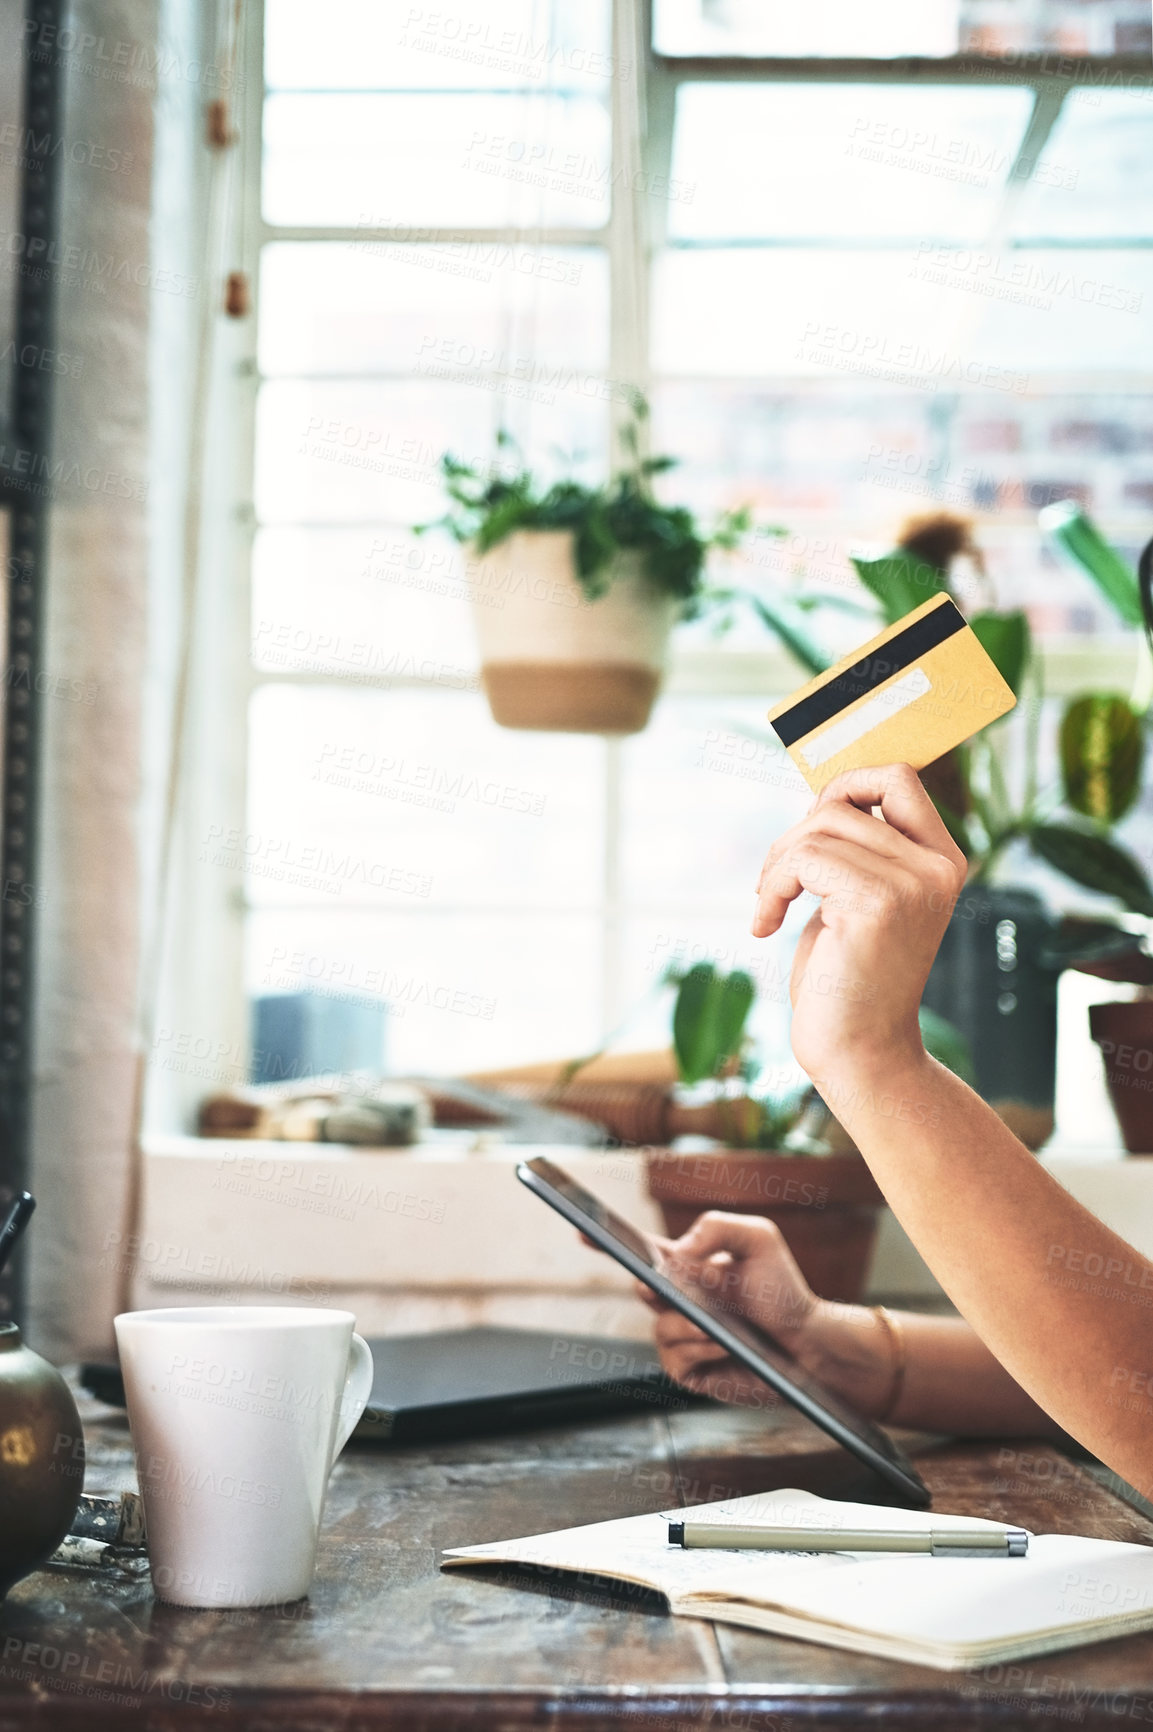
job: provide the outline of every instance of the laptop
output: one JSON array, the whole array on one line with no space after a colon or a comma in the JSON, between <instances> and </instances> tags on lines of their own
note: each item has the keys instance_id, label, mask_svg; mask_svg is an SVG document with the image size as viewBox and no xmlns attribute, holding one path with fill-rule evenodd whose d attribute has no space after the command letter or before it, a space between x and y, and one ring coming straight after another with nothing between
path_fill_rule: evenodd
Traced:
<instances>
[{"instance_id":1,"label":"laptop","mask_svg":"<svg viewBox=\"0 0 1153 1732\"><path fill-rule=\"evenodd\" d=\"M468 1329L369 1339L376 1371L370 1400L353 1435L358 1440L391 1445L458 1439L630 1412L680 1411L701 1402L664 1376L651 1342L482 1325ZM93 1397L113 1406L124 1406L123 1384L118 1364L91 1363L81 1366L81 1384Z\"/></svg>"}]
</instances>

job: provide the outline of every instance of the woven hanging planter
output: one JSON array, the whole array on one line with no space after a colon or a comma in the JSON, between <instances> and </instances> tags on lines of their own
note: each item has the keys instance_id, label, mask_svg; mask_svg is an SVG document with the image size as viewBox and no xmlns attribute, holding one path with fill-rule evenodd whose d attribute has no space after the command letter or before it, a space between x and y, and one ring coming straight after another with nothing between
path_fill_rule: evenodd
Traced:
<instances>
[{"instance_id":1,"label":"woven hanging planter","mask_svg":"<svg viewBox=\"0 0 1153 1732\"><path fill-rule=\"evenodd\" d=\"M621 554L611 568L607 593L590 602L576 575L572 534L567 531L519 531L469 563L469 589L480 650L482 680L494 719L502 726L519 729L626 735L645 728L663 677L669 637L681 603L651 586L637 555Z\"/></svg>"}]
</instances>

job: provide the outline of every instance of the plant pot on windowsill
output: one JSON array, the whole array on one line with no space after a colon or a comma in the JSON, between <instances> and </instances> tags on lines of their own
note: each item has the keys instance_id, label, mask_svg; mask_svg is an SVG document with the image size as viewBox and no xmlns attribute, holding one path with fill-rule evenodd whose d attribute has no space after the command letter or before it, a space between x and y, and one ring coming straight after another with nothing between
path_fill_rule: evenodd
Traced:
<instances>
[{"instance_id":1,"label":"plant pot on windowsill","mask_svg":"<svg viewBox=\"0 0 1153 1732\"><path fill-rule=\"evenodd\" d=\"M713 1209L765 1217L777 1223L807 1282L821 1297L848 1302L859 1302L865 1289L883 1196L860 1154L815 1157L753 1150L726 1149L685 1155L666 1149L647 1153L648 1194L660 1205L669 1236L680 1237L702 1211Z\"/></svg>"},{"instance_id":2,"label":"plant pot on windowsill","mask_svg":"<svg viewBox=\"0 0 1153 1732\"><path fill-rule=\"evenodd\" d=\"M1113 1002L1094 1005L1089 1008L1090 1034L1101 1050L1109 1096L1127 1152L1133 1154L1153 1154L1153 998L1142 998L1129 1002Z\"/></svg>"},{"instance_id":3,"label":"plant pot on windowsill","mask_svg":"<svg viewBox=\"0 0 1153 1732\"><path fill-rule=\"evenodd\" d=\"M671 629L683 603L652 585L637 554L621 553L609 565L605 592L591 601L577 576L574 539L570 531L518 531L469 564L469 588L480 651L482 680L494 719L508 728L626 735L645 728L662 679Z\"/></svg>"},{"instance_id":4,"label":"plant pot on windowsill","mask_svg":"<svg viewBox=\"0 0 1153 1732\"><path fill-rule=\"evenodd\" d=\"M1140 993L1134 1000L1094 1004L1089 1008L1090 1034L1101 1050L1108 1093L1128 1154L1153 1154L1153 958L1136 945L1126 954L1095 963L1078 961L1077 968L1100 978L1137 985Z\"/></svg>"}]
</instances>

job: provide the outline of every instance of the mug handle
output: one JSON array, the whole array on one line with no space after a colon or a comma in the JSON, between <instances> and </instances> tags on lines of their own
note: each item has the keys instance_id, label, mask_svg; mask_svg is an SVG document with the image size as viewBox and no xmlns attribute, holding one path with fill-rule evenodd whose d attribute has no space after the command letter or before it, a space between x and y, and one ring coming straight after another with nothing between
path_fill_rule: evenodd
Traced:
<instances>
[{"instance_id":1,"label":"mug handle","mask_svg":"<svg viewBox=\"0 0 1153 1732\"><path fill-rule=\"evenodd\" d=\"M337 1423L337 1429L332 1455L333 1461L343 1449L366 1407L372 1388L374 1368L371 1350L364 1338L354 1333L351 1339L350 1355Z\"/></svg>"}]
</instances>

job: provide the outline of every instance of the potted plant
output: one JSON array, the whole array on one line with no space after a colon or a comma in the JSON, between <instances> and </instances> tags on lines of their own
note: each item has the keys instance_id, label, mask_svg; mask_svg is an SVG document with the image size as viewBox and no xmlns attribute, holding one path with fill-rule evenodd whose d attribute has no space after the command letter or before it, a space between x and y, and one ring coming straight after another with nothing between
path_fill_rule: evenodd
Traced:
<instances>
[{"instance_id":1,"label":"potted plant","mask_svg":"<svg viewBox=\"0 0 1153 1732\"><path fill-rule=\"evenodd\" d=\"M768 1091L746 1041L745 1028L756 992L751 976L739 970L725 975L706 961L670 978L678 986L673 1016L673 1046L682 1087L675 1120L678 1131L717 1139L722 1146L685 1152L674 1149L649 1150L646 1156L649 1194L660 1204L667 1232L678 1237L704 1209L720 1209L759 1215L775 1220L810 1286L823 1297L849 1302L859 1301L867 1280L883 1196L859 1152L841 1136L840 1147L828 1132L838 1128L813 1090L805 1085L782 1096ZM954 1028L927 1011L922 1016L922 1034L930 1051L964 1075L969 1071L968 1056Z\"/></svg>"},{"instance_id":2,"label":"potted plant","mask_svg":"<svg viewBox=\"0 0 1153 1732\"><path fill-rule=\"evenodd\" d=\"M624 735L644 729L661 683L672 625L695 611L703 592L705 559L711 547L733 549L751 525L748 511L728 512L706 533L688 507L663 504L653 493L653 477L676 466L674 458L641 454L648 405L636 393L631 418L622 431L625 465L598 487L568 477L546 484L518 459L508 434L498 434L496 462L485 472L446 453L441 465L450 508L434 527L444 528L469 551L467 579L480 650L482 679L493 717L505 727Z\"/></svg>"},{"instance_id":3,"label":"potted plant","mask_svg":"<svg viewBox=\"0 0 1153 1732\"><path fill-rule=\"evenodd\" d=\"M1089 1010L1090 1032L1101 1051L1107 1087L1127 1152L1141 1154L1153 1153L1153 958L1148 949L1147 934L1099 923L1072 935L1069 941L1077 970L1112 982L1133 984L1138 990L1131 1000L1094 1004ZM1129 623L1144 626L1143 652L1132 697L1132 710L1144 715L1153 678L1153 540L1144 547L1138 562L1137 579L1072 502L1062 502L1042 512L1042 524L1078 563L1114 591L1116 608ZM1131 790L1134 799L1140 768L1141 738L1131 742L1129 720L1122 716L1115 728L1127 748L1107 758L1099 774L1098 801L1115 803Z\"/></svg>"},{"instance_id":4,"label":"potted plant","mask_svg":"<svg viewBox=\"0 0 1153 1732\"><path fill-rule=\"evenodd\" d=\"M1151 691L1145 666L1130 694L1088 691L1065 704L1058 725L1060 787L1042 789L1038 777L1040 674L1024 612L988 607L969 614L969 623L1014 693L1025 700L1018 709L921 773L926 786L970 864L968 884L939 949L924 995L924 1005L958 1027L972 1053L975 1086L1030 1148L1040 1147L1053 1129L1056 1050L1056 999L1059 970L1076 962L1076 929L1063 931L1034 889L1001 881L1009 850L1026 851L1080 886L1113 899L1126 914L1153 915L1153 890L1141 865L1112 832L1139 796L1143 763L1144 715ZM907 522L892 551L879 559L852 561L882 624L891 624L936 593L949 590L952 565L963 554L985 575L969 521L948 512L933 512ZM1042 523L1077 558L1127 627L1142 619L1137 578L1074 507L1062 506L1042 514ZM831 662L797 616L747 598L811 671L823 671ZM1021 774L1010 775L1011 740L1020 746Z\"/></svg>"},{"instance_id":5,"label":"potted plant","mask_svg":"<svg viewBox=\"0 0 1153 1732\"><path fill-rule=\"evenodd\" d=\"M1110 980L1131 982L1139 988L1132 1000L1097 1003L1089 1008L1090 1033L1101 1051L1107 1088L1127 1153L1153 1155L1153 959L1144 948L1135 947L1127 956L1111 959L1112 967L1094 968L1081 961L1076 966L1084 972L1097 973Z\"/></svg>"}]
</instances>

